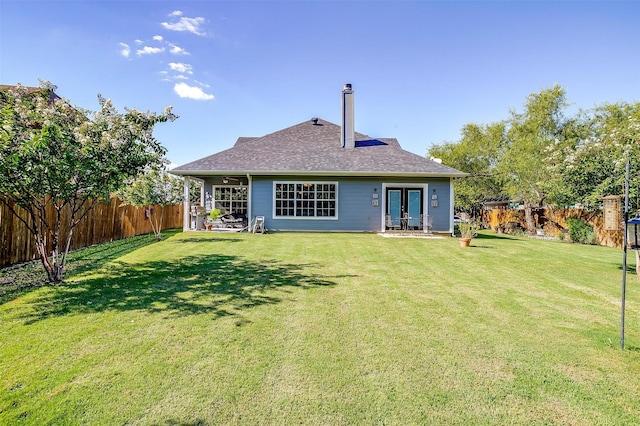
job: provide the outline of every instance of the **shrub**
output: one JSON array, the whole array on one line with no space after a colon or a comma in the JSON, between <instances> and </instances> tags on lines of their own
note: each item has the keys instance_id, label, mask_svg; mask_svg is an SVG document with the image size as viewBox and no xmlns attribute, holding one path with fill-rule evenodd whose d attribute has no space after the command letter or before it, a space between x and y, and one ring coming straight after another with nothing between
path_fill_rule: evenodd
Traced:
<instances>
[{"instance_id":1,"label":"shrub","mask_svg":"<svg viewBox=\"0 0 640 426\"><path fill-rule=\"evenodd\" d=\"M458 227L459 233L461 238L473 238L477 236L477 231L478 233L479 226L473 222L459 222Z\"/></svg>"},{"instance_id":2,"label":"shrub","mask_svg":"<svg viewBox=\"0 0 640 426\"><path fill-rule=\"evenodd\" d=\"M592 226L588 225L583 219L572 217L567 219L568 230L569 236L573 242L584 244L594 245L596 242L596 235L594 230Z\"/></svg>"}]
</instances>

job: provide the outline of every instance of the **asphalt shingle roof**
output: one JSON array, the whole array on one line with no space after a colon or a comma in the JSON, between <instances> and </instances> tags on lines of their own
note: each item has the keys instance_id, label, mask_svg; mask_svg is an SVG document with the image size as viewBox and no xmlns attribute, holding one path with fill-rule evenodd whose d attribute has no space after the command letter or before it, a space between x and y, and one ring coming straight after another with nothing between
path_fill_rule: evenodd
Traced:
<instances>
[{"instance_id":1,"label":"asphalt shingle roof","mask_svg":"<svg viewBox=\"0 0 640 426\"><path fill-rule=\"evenodd\" d=\"M386 175L439 176L448 177L466 175L464 173L402 149L395 138L374 138L355 132L356 145L353 149L342 148L340 140L341 128L337 125L319 118L316 125L311 121L306 121L282 130L260 137L240 137L232 148L211 155L173 169L172 173L182 175L211 175L244 174L260 175L297 174L345 176L352 175Z\"/></svg>"}]
</instances>

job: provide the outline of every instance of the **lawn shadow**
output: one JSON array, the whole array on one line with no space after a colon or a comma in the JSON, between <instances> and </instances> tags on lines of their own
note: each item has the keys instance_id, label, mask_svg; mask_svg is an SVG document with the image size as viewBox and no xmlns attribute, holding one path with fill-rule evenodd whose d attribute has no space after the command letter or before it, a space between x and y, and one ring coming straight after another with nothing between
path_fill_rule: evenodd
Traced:
<instances>
[{"instance_id":1,"label":"lawn shadow","mask_svg":"<svg viewBox=\"0 0 640 426\"><path fill-rule=\"evenodd\" d=\"M200 419L191 421L187 421L172 419L168 419L160 423L153 423L152 426L207 426L210 424L203 420Z\"/></svg>"},{"instance_id":2,"label":"lawn shadow","mask_svg":"<svg viewBox=\"0 0 640 426\"><path fill-rule=\"evenodd\" d=\"M221 242L227 242L234 243L244 241L243 239L237 238L212 237L199 236L191 236L187 237L183 237L179 239L173 240L172 241L173 244L186 243L200 243Z\"/></svg>"},{"instance_id":3,"label":"lawn shadow","mask_svg":"<svg viewBox=\"0 0 640 426\"><path fill-rule=\"evenodd\" d=\"M491 239L495 239L514 240L518 238L505 234L498 234L492 233L494 234L482 233L478 233L478 235L474 238L481 239L487 239L487 240Z\"/></svg>"},{"instance_id":4,"label":"lawn shadow","mask_svg":"<svg viewBox=\"0 0 640 426\"><path fill-rule=\"evenodd\" d=\"M486 245L476 244L472 241L468 247L472 249L476 248L477 249L495 249L496 247Z\"/></svg>"},{"instance_id":5,"label":"lawn shadow","mask_svg":"<svg viewBox=\"0 0 640 426\"><path fill-rule=\"evenodd\" d=\"M626 268L627 274L631 274L632 275L637 276L636 270L636 266L633 264L631 264L627 263ZM618 263L617 265L617 269L621 271L622 271L623 267L621 263Z\"/></svg>"},{"instance_id":6,"label":"lawn shadow","mask_svg":"<svg viewBox=\"0 0 640 426\"><path fill-rule=\"evenodd\" d=\"M122 239L87 247L71 250L68 255L64 276L67 279L92 271L113 260L158 241L153 234L147 234ZM0 268L0 304L48 284L46 274L39 259L31 261ZM180 232L176 229L162 232L163 238L168 238Z\"/></svg>"},{"instance_id":7,"label":"lawn shadow","mask_svg":"<svg viewBox=\"0 0 640 426\"><path fill-rule=\"evenodd\" d=\"M101 312L108 310L130 311L143 310L153 313L165 313L166 317L183 316L197 314L209 314L216 318L232 315L253 307L281 302L284 295L296 288L308 289L336 285L330 278L338 278L307 272L321 269L319 265L278 263L274 261L255 262L236 256L216 255L212 256L192 256L173 261L153 261L137 264L114 262L104 268L105 273L98 277L81 278L76 282L71 282L56 288L56 292L45 292L33 301L33 307L23 318L26 323L32 323L49 317L77 313Z\"/></svg>"},{"instance_id":8,"label":"lawn shadow","mask_svg":"<svg viewBox=\"0 0 640 426\"><path fill-rule=\"evenodd\" d=\"M484 241L489 243L492 240L509 240L514 241L519 240L515 237L507 234L483 233L478 233L476 237L473 238L469 247L473 248L490 249L494 249L497 247L482 244L483 240Z\"/></svg>"}]
</instances>

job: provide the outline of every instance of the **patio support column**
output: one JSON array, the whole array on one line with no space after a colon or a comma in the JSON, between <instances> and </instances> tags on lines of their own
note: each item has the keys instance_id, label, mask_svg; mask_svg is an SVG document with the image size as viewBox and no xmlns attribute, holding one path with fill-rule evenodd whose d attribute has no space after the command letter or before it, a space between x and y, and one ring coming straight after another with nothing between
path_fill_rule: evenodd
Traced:
<instances>
[{"instance_id":1,"label":"patio support column","mask_svg":"<svg viewBox=\"0 0 640 426\"><path fill-rule=\"evenodd\" d=\"M183 208L183 231L185 232L189 230L190 208L189 196L190 176L184 176L184 192L183 197L184 195Z\"/></svg>"},{"instance_id":2,"label":"patio support column","mask_svg":"<svg viewBox=\"0 0 640 426\"><path fill-rule=\"evenodd\" d=\"M252 179L251 174L247 173L248 188L247 189L247 220L249 225L251 224L252 218L252 205L251 201L252 191Z\"/></svg>"}]
</instances>

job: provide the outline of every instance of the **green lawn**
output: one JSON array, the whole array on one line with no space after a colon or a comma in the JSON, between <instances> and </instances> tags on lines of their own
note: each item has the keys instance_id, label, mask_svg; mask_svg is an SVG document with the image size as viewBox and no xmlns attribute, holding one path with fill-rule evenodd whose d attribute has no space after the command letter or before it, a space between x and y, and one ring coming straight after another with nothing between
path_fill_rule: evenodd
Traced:
<instances>
[{"instance_id":1,"label":"green lawn","mask_svg":"<svg viewBox=\"0 0 640 426\"><path fill-rule=\"evenodd\" d=\"M629 260L625 351L619 350L621 268L622 250L483 234L468 248L460 248L456 239L400 239L368 234L215 234L170 232L160 244L145 237L77 251L65 285L24 290L12 275L33 276L28 267L0 272L0 283L12 280L14 288L0 296L0 424L110 425L301 424L317 425L504 424L623 425L640 424L640 293L633 256Z\"/></svg>"}]
</instances>

